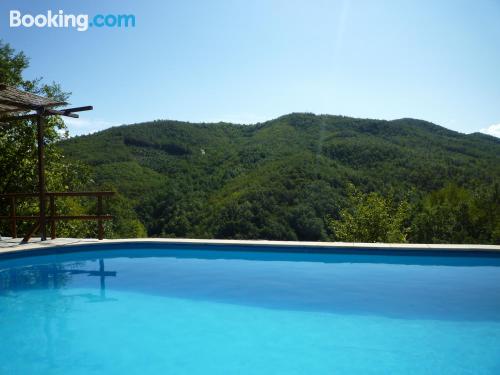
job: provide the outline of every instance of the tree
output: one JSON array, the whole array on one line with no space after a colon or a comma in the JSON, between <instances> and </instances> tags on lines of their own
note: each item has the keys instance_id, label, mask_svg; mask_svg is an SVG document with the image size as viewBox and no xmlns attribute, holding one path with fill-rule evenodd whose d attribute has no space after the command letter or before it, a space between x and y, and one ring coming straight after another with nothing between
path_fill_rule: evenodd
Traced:
<instances>
[{"instance_id":1,"label":"tree","mask_svg":"<svg viewBox=\"0 0 500 375\"><path fill-rule=\"evenodd\" d=\"M364 194L359 191L350 183L348 186L349 205L340 211L340 220L330 220L330 227L336 239L341 241L356 242L406 242L407 232L408 234L407 220L409 216L409 204L404 200L395 204L391 198L384 197L378 193L374 192L368 194Z\"/></svg>"},{"instance_id":2,"label":"tree","mask_svg":"<svg viewBox=\"0 0 500 375\"><path fill-rule=\"evenodd\" d=\"M36 127L32 120L22 120L0 125L0 172L0 193L20 191L27 192L36 191L38 182L36 170L37 166L36 149ZM85 177L87 176L81 163L66 161L55 143L67 137L67 129L61 118L57 116L51 116L46 119L44 140L46 147L45 151L47 175L47 190L65 190L81 186L87 182ZM0 82L13 86L26 91L46 96L61 101L67 100L69 93L62 91L61 87L55 83L49 84L42 84L41 79L27 80L23 78L23 72L29 65L29 59L21 52L16 53L14 49L0 40Z\"/></svg>"},{"instance_id":3,"label":"tree","mask_svg":"<svg viewBox=\"0 0 500 375\"><path fill-rule=\"evenodd\" d=\"M0 193L13 192L34 192L38 190L36 144L36 127L32 120L20 120L0 124ZM57 116L51 116L46 119L44 140L45 144L46 176L47 190L53 191L79 190L89 181L89 171L82 163L66 160L56 143L68 136L67 129L61 118ZM69 93L64 92L58 84L44 84L40 79L28 80L23 78L23 72L29 67L29 59L21 52L16 52L10 45L0 41L0 82L14 87L61 101L67 100ZM36 213L38 209L36 200L19 202L18 207L19 213L32 214ZM60 213L67 213L79 209L78 202L60 201L57 206ZM59 226L58 231L63 235L69 234L68 229L75 227L75 223ZM26 230L30 223L20 223L21 231ZM6 204L2 201L1 210L5 215ZM6 223L1 223L2 232L5 233Z\"/></svg>"},{"instance_id":4,"label":"tree","mask_svg":"<svg viewBox=\"0 0 500 375\"><path fill-rule=\"evenodd\" d=\"M32 120L20 120L0 125L0 193L15 192L36 192L38 188L36 136L36 126ZM66 158L58 146L61 141L69 136L67 127L59 116L50 116L45 119L44 138L45 147L46 187L48 191L73 191L84 190L90 187L94 188L89 167L80 162ZM10 45L0 41L0 82L23 90L48 97L58 101L66 101L70 94L62 90L57 83L46 84L40 79L28 80L22 77L30 62L23 52L16 52ZM144 227L138 220L131 207L121 197L115 202L110 202L109 207L111 211L125 215L106 226L106 234L115 237L137 237L145 235ZM95 223L73 221L69 222L58 222L57 235L61 237L68 236L80 237L95 236ZM84 214L92 208L88 203L77 198L57 199L57 214ZM38 205L36 200L18 202L18 214L32 215L38 213ZM7 203L0 201L0 215L7 215ZM9 233L7 223L0 221L0 233ZM20 232L25 232L32 223L19 223Z\"/></svg>"},{"instance_id":5,"label":"tree","mask_svg":"<svg viewBox=\"0 0 500 375\"><path fill-rule=\"evenodd\" d=\"M416 209L416 213L412 225L412 233L410 238L413 242L432 243L500 243L500 189L498 184L494 184L492 187L473 190L469 190L454 184L449 184L444 187L425 196L421 203Z\"/></svg>"}]
</instances>

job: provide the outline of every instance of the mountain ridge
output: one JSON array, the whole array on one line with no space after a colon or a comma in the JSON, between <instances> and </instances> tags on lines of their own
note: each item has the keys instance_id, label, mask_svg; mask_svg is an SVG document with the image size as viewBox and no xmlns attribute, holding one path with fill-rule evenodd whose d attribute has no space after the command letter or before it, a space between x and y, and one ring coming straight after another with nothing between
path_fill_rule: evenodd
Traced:
<instances>
[{"instance_id":1,"label":"mountain ridge","mask_svg":"<svg viewBox=\"0 0 500 375\"><path fill-rule=\"evenodd\" d=\"M493 137L462 134L423 120L408 119L386 120L359 119L350 117L304 113L292 113L261 123L246 125L226 123L193 123L181 121L164 120L114 127L90 135L74 137L60 143L67 157L90 165L97 186L112 186L132 201L138 215L152 236L171 236L286 239L329 239L326 216L336 217L347 200L346 186L351 183L364 192L393 193L400 198L412 190L420 197L451 184L472 189L490 186L500 179L500 142ZM301 234L297 217L316 229L307 235Z\"/></svg>"}]
</instances>

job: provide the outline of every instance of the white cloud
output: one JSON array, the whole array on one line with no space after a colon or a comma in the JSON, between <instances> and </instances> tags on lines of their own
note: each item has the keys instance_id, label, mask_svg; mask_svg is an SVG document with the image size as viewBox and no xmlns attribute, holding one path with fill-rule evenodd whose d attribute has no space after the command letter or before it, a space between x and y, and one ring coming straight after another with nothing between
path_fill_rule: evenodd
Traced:
<instances>
[{"instance_id":1,"label":"white cloud","mask_svg":"<svg viewBox=\"0 0 500 375\"><path fill-rule=\"evenodd\" d=\"M494 136L500 138L500 124L495 124L483 129L481 129L480 132Z\"/></svg>"},{"instance_id":2,"label":"white cloud","mask_svg":"<svg viewBox=\"0 0 500 375\"><path fill-rule=\"evenodd\" d=\"M87 134L102 130L118 124L107 121L99 119L81 118L63 118L69 130L70 137L71 136Z\"/></svg>"}]
</instances>

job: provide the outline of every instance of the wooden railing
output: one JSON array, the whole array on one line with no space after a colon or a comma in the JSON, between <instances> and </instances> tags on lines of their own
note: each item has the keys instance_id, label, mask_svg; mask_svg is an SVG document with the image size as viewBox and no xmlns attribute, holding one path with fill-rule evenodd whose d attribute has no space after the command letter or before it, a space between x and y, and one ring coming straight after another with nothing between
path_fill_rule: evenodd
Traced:
<instances>
[{"instance_id":1,"label":"wooden railing","mask_svg":"<svg viewBox=\"0 0 500 375\"><path fill-rule=\"evenodd\" d=\"M106 191L100 191L98 192L46 192L45 195L49 201L49 215L44 215L45 222L50 224L51 234L52 239L56 239L56 222L62 220L96 220L98 225L98 239L101 240L104 238L104 228L103 221L113 219L112 215L103 214L103 197L108 196L112 196L116 192ZM6 220L10 222L11 235L14 239L18 237L17 228L17 221L35 221L35 224L22 240L26 243L40 227L40 220L42 220L40 215L17 215L16 208L17 200L21 198L34 198L39 197L39 193L8 193L6 194L0 194L0 201L8 200L9 208L9 215L4 216L0 216L0 220ZM57 215L55 197L97 197L97 215Z\"/></svg>"}]
</instances>

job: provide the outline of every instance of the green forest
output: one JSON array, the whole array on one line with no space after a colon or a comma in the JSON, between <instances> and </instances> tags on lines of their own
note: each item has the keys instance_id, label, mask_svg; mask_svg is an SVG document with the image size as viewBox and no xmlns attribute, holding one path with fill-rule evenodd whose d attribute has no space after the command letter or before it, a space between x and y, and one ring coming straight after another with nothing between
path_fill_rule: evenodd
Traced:
<instances>
[{"instance_id":1,"label":"green forest","mask_svg":"<svg viewBox=\"0 0 500 375\"><path fill-rule=\"evenodd\" d=\"M500 139L479 133L462 134L425 121L410 119L387 121L305 113L292 113L266 122L250 125L223 123L193 123L165 120L114 127L94 134L69 138L62 119L54 117L48 125L47 146L48 190L116 190L117 196L107 202L106 210L116 218L106 226L107 237L166 237L329 241L500 244ZM36 191L35 136L32 124L24 121L17 126L0 128L0 193L16 191ZM24 80L21 73L28 65L27 57L0 43L0 72L2 81L14 86L52 96L66 96L59 86ZM61 229L60 236L96 236L92 224L66 223ZM96 208L91 203L68 199L61 208L65 212L90 212ZM26 212L36 210L35 202L22 207ZM8 234L8 226L2 222L0 233ZM3 202L0 211L8 210Z\"/></svg>"},{"instance_id":2,"label":"green forest","mask_svg":"<svg viewBox=\"0 0 500 375\"><path fill-rule=\"evenodd\" d=\"M481 134L463 135L427 122L410 119L386 121L309 114L287 114L275 120L256 125L214 124L196 124L172 121L159 121L112 128L92 135L72 138L58 144L68 159L89 165L95 186L111 186L130 201L138 220L144 225L149 236L291 240L320 240L446 243L498 243L500 239L500 140Z\"/></svg>"}]
</instances>

